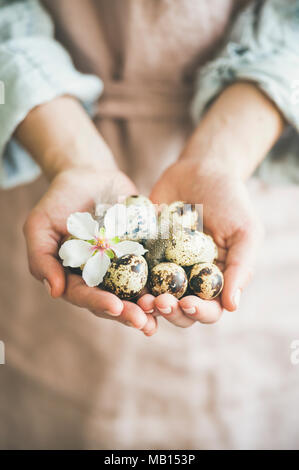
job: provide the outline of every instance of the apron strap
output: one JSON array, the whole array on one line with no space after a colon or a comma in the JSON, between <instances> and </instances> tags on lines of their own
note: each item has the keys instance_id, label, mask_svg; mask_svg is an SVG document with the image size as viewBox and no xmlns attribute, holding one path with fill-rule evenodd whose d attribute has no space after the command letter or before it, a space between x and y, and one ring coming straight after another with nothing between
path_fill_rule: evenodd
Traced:
<instances>
[{"instance_id":1,"label":"apron strap","mask_svg":"<svg viewBox=\"0 0 299 470\"><path fill-rule=\"evenodd\" d=\"M148 85L120 80L121 81L104 81L104 91L97 104L95 110L95 120L103 118L128 119L162 119L173 120L190 119L190 104L193 94L193 87L182 84L175 84L167 82L163 83L152 83Z\"/></svg>"}]
</instances>

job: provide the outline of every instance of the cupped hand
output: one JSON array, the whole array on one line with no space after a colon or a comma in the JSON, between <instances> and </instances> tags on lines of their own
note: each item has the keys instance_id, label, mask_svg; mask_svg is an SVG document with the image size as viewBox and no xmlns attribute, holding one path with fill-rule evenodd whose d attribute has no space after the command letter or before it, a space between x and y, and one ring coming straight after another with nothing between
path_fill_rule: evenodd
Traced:
<instances>
[{"instance_id":1,"label":"cupped hand","mask_svg":"<svg viewBox=\"0 0 299 470\"><path fill-rule=\"evenodd\" d=\"M180 200L190 203L203 204L203 215L204 231L212 236L218 247L219 254L217 262L224 275L224 286L221 296L214 300L203 300L196 296L191 295L178 300L168 293L155 297L148 294L137 301L141 308L147 311L154 310L162 315L177 326L188 327L196 321L203 323L213 323L219 319L224 309L231 311L237 310L240 299L241 293L253 275L258 249L262 238L263 231L253 208L245 185L239 177L221 172L203 171L197 163L186 160L180 160L172 166L168 168L154 187L151 196L152 202L160 204Z\"/></svg>"},{"instance_id":2,"label":"cupped hand","mask_svg":"<svg viewBox=\"0 0 299 470\"><path fill-rule=\"evenodd\" d=\"M117 200L118 195L122 196L136 193L136 189L132 182L122 173L118 171L106 171L102 169L74 168L59 173L53 180L48 190L29 215L24 226L24 232L26 240L29 265L30 271L36 279L43 281L51 296L55 298L63 296L67 301L80 307L86 308L96 315L103 318L112 319L141 330L149 336L155 333L157 326L157 321L152 314L147 314L135 303L121 300L113 294L97 288L88 287L80 276L65 271L58 257L58 252L61 242L67 234L66 221L69 215L74 212L93 211L95 201L104 201L108 193L113 201Z\"/></svg>"}]
</instances>

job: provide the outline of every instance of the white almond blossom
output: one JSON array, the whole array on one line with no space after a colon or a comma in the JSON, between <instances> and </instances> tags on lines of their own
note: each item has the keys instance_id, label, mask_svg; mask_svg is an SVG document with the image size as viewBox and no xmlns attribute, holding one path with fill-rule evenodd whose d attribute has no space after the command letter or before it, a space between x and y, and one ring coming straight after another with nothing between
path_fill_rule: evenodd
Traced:
<instances>
[{"instance_id":1,"label":"white almond blossom","mask_svg":"<svg viewBox=\"0 0 299 470\"><path fill-rule=\"evenodd\" d=\"M70 215L67 221L67 227L69 234L76 238L64 242L59 251L59 256L63 261L63 266L76 268L84 265L82 276L88 286L93 287L99 285L102 281L109 267L112 258L121 256L126 254L143 255L147 250L139 243L130 240L120 241L120 237L126 232L126 221L124 216L125 212L121 204L117 204L107 210L104 219L104 227L100 227L98 222L94 220L90 213L83 213L77 212Z\"/></svg>"}]
</instances>

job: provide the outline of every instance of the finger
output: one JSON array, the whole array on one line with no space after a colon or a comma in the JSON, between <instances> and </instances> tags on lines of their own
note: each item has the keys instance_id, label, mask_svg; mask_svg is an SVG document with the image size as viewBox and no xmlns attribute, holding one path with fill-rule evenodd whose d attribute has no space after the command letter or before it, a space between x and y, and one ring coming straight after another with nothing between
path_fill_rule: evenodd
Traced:
<instances>
[{"instance_id":1,"label":"finger","mask_svg":"<svg viewBox=\"0 0 299 470\"><path fill-rule=\"evenodd\" d=\"M81 276L73 274L67 274L66 290L65 291L64 298L71 303L82 308L86 308L96 315L101 316L105 315L107 318L112 317L119 317L122 313L124 309L123 302L117 297L111 293L101 290L102 289L87 286Z\"/></svg>"},{"instance_id":2,"label":"finger","mask_svg":"<svg viewBox=\"0 0 299 470\"><path fill-rule=\"evenodd\" d=\"M179 305L178 299L176 299L172 294L165 293L155 298L155 304L156 308L162 316L175 325L183 328L191 326L195 322L191 319L186 317L183 313Z\"/></svg>"},{"instance_id":3,"label":"finger","mask_svg":"<svg viewBox=\"0 0 299 470\"><path fill-rule=\"evenodd\" d=\"M186 296L179 301L180 306L182 310L187 316L187 317L192 319L192 320L207 324L208 323L214 323L218 321L223 311L219 300L203 300L196 296Z\"/></svg>"},{"instance_id":4,"label":"finger","mask_svg":"<svg viewBox=\"0 0 299 470\"><path fill-rule=\"evenodd\" d=\"M225 263L220 261L214 261L214 265L215 263L217 267L223 272L225 268Z\"/></svg>"},{"instance_id":5,"label":"finger","mask_svg":"<svg viewBox=\"0 0 299 470\"><path fill-rule=\"evenodd\" d=\"M252 277L256 260L258 249L260 245L262 237L262 232L257 225L254 227L249 227L245 230L241 230L235 233L233 237L228 242L228 252L226 261L226 265L224 273L224 286L221 297L223 307L230 311L236 310L239 304L242 291Z\"/></svg>"},{"instance_id":6,"label":"finger","mask_svg":"<svg viewBox=\"0 0 299 470\"><path fill-rule=\"evenodd\" d=\"M115 295L95 287L88 287L85 283L83 279L75 274L68 274L67 279L67 285L64 297L66 300L79 307L86 308L97 316L103 318L112 320L113 319L128 326L131 326L140 330L146 325L148 318L138 305L127 301L122 301Z\"/></svg>"},{"instance_id":7,"label":"finger","mask_svg":"<svg viewBox=\"0 0 299 470\"><path fill-rule=\"evenodd\" d=\"M138 305L128 301L123 301L124 308L118 320L124 323L137 329L141 330L145 327L146 323L147 325L148 317Z\"/></svg>"},{"instance_id":8,"label":"finger","mask_svg":"<svg viewBox=\"0 0 299 470\"><path fill-rule=\"evenodd\" d=\"M73 274L68 274L66 291L64 297L68 301L80 307L85 308L101 318L113 319L119 322L138 329L142 329L146 324L148 320L147 316L136 304L126 301L121 301L118 297L111 293L94 287L88 287L80 276Z\"/></svg>"},{"instance_id":9,"label":"finger","mask_svg":"<svg viewBox=\"0 0 299 470\"><path fill-rule=\"evenodd\" d=\"M144 295L138 299L137 303L144 312L149 314L153 314L155 311L155 298L153 295L149 294L146 294Z\"/></svg>"},{"instance_id":10,"label":"finger","mask_svg":"<svg viewBox=\"0 0 299 470\"><path fill-rule=\"evenodd\" d=\"M63 294L65 287L65 273L63 268L59 261L56 258L60 238L50 225L48 218L37 212L31 214L24 225L24 233L26 241L29 267L31 273L37 280L44 281L51 296L54 297L58 297Z\"/></svg>"},{"instance_id":11,"label":"finger","mask_svg":"<svg viewBox=\"0 0 299 470\"><path fill-rule=\"evenodd\" d=\"M218 262L224 262L226 258L227 254L227 250L223 248L219 247L217 247L218 253L217 258L216 258Z\"/></svg>"},{"instance_id":12,"label":"finger","mask_svg":"<svg viewBox=\"0 0 299 470\"><path fill-rule=\"evenodd\" d=\"M157 330L158 324L158 322L156 318L154 318L151 314L147 315L148 319L146 324L145 325L142 329L142 331L145 335L149 337L155 334Z\"/></svg>"}]
</instances>

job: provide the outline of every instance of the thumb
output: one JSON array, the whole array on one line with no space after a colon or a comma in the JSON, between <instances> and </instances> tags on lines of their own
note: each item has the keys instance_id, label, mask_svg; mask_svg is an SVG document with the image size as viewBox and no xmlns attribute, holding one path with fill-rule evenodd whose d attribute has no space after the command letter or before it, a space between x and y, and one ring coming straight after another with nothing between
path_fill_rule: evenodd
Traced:
<instances>
[{"instance_id":1,"label":"thumb","mask_svg":"<svg viewBox=\"0 0 299 470\"><path fill-rule=\"evenodd\" d=\"M31 274L37 279L43 282L52 297L59 297L64 293L65 287L65 275L63 267L57 259L58 245L60 241L60 235L54 230L48 217L42 212L36 211L32 211L24 225L24 233L26 241L29 267Z\"/></svg>"},{"instance_id":2,"label":"thumb","mask_svg":"<svg viewBox=\"0 0 299 470\"><path fill-rule=\"evenodd\" d=\"M228 242L228 252L226 261L226 265L224 273L224 286L222 294L222 304L224 308L230 311L233 311L237 309L239 304L241 293L245 287L252 278L256 261L258 251L263 235L262 227L256 224L246 226L246 229L238 230L231 238Z\"/></svg>"}]
</instances>

